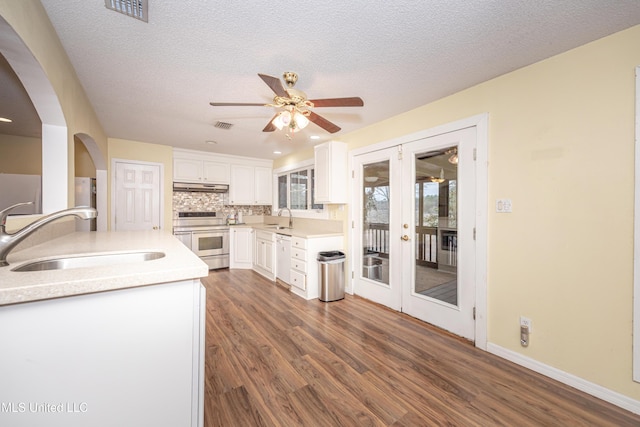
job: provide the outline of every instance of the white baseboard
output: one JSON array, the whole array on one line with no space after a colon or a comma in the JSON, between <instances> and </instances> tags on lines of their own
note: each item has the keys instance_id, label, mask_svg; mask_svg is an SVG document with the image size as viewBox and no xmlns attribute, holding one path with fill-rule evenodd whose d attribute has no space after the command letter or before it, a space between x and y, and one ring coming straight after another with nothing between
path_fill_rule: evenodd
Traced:
<instances>
[{"instance_id":1,"label":"white baseboard","mask_svg":"<svg viewBox=\"0 0 640 427\"><path fill-rule=\"evenodd\" d=\"M627 410L636 414L640 414L640 401L632 399L626 396L596 384L592 383L581 378L544 364L515 352L491 343L487 343L487 351L491 353L546 376L603 400Z\"/></svg>"}]
</instances>

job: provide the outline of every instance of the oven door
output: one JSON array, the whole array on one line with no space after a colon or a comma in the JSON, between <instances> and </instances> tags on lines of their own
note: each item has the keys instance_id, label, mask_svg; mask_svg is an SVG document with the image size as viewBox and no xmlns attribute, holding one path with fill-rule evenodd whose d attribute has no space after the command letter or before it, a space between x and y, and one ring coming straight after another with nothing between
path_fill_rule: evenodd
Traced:
<instances>
[{"instance_id":1,"label":"oven door","mask_svg":"<svg viewBox=\"0 0 640 427\"><path fill-rule=\"evenodd\" d=\"M200 231L192 233L192 239L191 248L198 256L202 257L220 255L229 255L229 229L221 230Z\"/></svg>"}]
</instances>

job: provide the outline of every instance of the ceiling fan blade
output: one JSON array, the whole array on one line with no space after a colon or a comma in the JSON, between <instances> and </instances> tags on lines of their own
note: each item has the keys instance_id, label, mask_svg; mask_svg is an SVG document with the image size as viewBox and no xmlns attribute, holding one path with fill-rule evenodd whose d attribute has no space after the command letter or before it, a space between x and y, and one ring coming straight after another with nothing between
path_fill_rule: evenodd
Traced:
<instances>
[{"instance_id":1,"label":"ceiling fan blade","mask_svg":"<svg viewBox=\"0 0 640 427\"><path fill-rule=\"evenodd\" d=\"M341 128L326 119L311 111L310 112L308 119L316 124L330 133L335 133L341 130Z\"/></svg>"},{"instance_id":2,"label":"ceiling fan blade","mask_svg":"<svg viewBox=\"0 0 640 427\"><path fill-rule=\"evenodd\" d=\"M314 105L314 107L359 107L364 105L363 100L359 97L348 97L344 98L340 98L322 99L310 100Z\"/></svg>"},{"instance_id":3,"label":"ceiling fan blade","mask_svg":"<svg viewBox=\"0 0 640 427\"><path fill-rule=\"evenodd\" d=\"M266 106L266 104L262 103L235 103L215 102L210 102L211 107L212 106Z\"/></svg>"},{"instance_id":4,"label":"ceiling fan blade","mask_svg":"<svg viewBox=\"0 0 640 427\"><path fill-rule=\"evenodd\" d=\"M277 114L273 116L265 127L262 131L265 132L272 132L276 130L277 129L275 125L273 124L273 120L277 117L279 113L277 113Z\"/></svg>"},{"instance_id":5,"label":"ceiling fan blade","mask_svg":"<svg viewBox=\"0 0 640 427\"><path fill-rule=\"evenodd\" d=\"M284 97L289 97L289 96L282 84L281 80L278 78L258 73L259 77L270 87L277 96Z\"/></svg>"}]
</instances>

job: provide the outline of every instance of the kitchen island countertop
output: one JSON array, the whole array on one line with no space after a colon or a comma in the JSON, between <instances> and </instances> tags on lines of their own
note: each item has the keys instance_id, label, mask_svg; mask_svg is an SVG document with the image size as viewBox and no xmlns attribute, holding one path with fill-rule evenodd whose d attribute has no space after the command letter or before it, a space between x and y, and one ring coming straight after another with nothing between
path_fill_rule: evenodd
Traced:
<instances>
[{"instance_id":1,"label":"kitchen island countertop","mask_svg":"<svg viewBox=\"0 0 640 427\"><path fill-rule=\"evenodd\" d=\"M32 247L11 253L7 259L10 265L5 267L0 267L0 306L19 303L128 288L206 277L208 273L208 268L205 263L168 232L156 231L137 231L135 232L75 232ZM104 253L140 252L141 251L159 251L165 253L165 257L154 260L124 263L103 266L27 272L17 272L11 270L25 263L43 259L71 256L79 256Z\"/></svg>"}]
</instances>

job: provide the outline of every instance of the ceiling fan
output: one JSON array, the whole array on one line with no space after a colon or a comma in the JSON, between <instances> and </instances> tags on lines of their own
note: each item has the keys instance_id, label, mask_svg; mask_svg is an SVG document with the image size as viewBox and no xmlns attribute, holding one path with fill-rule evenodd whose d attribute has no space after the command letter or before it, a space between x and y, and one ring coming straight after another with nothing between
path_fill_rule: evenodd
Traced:
<instances>
[{"instance_id":1,"label":"ceiling fan","mask_svg":"<svg viewBox=\"0 0 640 427\"><path fill-rule=\"evenodd\" d=\"M309 100L304 92L292 88L298 80L298 75L294 72L284 72L283 77L287 87L286 89L279 78L263 74L257 74L271 89L275 94L272 104L256 103L241 103L209 102L213 106L262 106L273 107L282 109L269 122L262 132L272 132L278 129L286 128L289 136L306 126L310 121L331 133L338 132L341 128L333 123L312 111L313 107L357 107L365 105L360 97L317 99Z\"/></svg>"}]
</instances>

